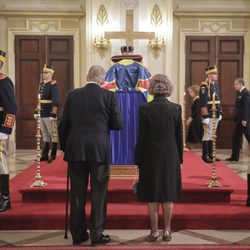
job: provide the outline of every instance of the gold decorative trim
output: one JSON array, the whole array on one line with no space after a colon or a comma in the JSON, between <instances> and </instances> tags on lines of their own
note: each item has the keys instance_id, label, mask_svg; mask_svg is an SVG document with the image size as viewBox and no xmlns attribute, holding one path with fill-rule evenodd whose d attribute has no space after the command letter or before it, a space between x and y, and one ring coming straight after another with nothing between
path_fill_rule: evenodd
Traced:
<instances>
[{"instance_id":1,"label":"gold decorative trim","mask_svg":"<svg viewBox=\"0 0 250 250\"><path fill-rule=\"evenodd\" d=\"M100 34L97 35L94 39L94 46L102 59L106 54L110 46L110 40L105 38L104 33L104 25L107 24L108 24L108 14L106 9L104 5L100 5L97 15L96 22L100 29Z\"/></svg>"},{"instance_id":2,"label":"gold decorative trim","mask_svg":"<svg viewBox=\"0 0 250 250\"><path fill-rule=\"evenodd\" d=\"M108 23L108 15L106 9L104 5L101 5L99 8L97 15L96 23L100 26L102 26Z\"/></svg>"},{"instance_id":3,"label":"gold decorative trim","mask_svg":"<svg viewBox=\"0 0 250 250\"><path fill-rule=\"evenodd\" d=\"M231 29L231 20L215 21L205 21L201 20L200 23L200 30L203 31L208 29L209 30L213 33L217 33L222 30L230 31Z\"/></svg>"},{"instance_id":4,"label":"gold decorative trim","mask_svg":"<svg viewBox=\"0 0 250 250\"><path fill-rule=\"evenodd\" d=\"M217 12L211 11L175 11L174 14L174 16L181 17L228 17L230 16L231 18L236 17L249 17L250 15L250 11L215 11Z\"/></svg>"},{"instance_id":5,"label":"gold decorative trim","mask_svg":"<svg viewBox=\"0 0 250 250\"><path fill-rule=\"evenodd\" d=\"M155 4L151 13L150 23L154 26L155 30L155 38L150 40L148 46L154 57L156 59L158 58L162 49L165 45L164 37L160 34L158 33L158 29L162 24L163 22L161 10L157 4Z\"/></svg>"},{"instance_id":6,"label":"gold decorative trim","mask_svg":"<svg viewBox=\"0 0 250 250\"><path fill-rule=\"evenodd\" d=\"M156 4L155 4L151 13L150 23L155 26L156 26L156 27L161 25L163 23L161 10L160 9L158 5Z\"/></svg>"},{"instance_id":7,"label":"gold decorative trim","mask_svg":"<svg viewBox=\"0 0 250 250\"><path fill-rule=\"evenodd\" d=\"M78 18L85 17L86 13L83 11L65 11L54 12L36 11L0 11L0 16L5 16L24 17L22 16L28 17L26 16L33 17L55 17L60 18L63 17L73 17Z\"/></svg>"},{"instance_id":8,"label":"gold decorative trim","mask_svg":"<svg viewBox=\"0 0 250 250\"><path fill-rule=\"evenodd\" d=\"M45 20L28 20L28 26L29 28L27 29L32 30L37 29L42 32L47 32L47 31L52 29L54 30L58 30L59 28L59 21L61 20L47 20L49 21Z\"/></svg>"}]
</instances>

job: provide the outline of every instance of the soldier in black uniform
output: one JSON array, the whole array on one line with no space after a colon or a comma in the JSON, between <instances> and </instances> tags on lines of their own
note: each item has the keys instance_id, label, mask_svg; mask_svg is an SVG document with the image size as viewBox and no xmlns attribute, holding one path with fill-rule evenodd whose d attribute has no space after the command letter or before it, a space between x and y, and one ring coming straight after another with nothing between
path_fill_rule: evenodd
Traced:
<instances>
[{"instance_id":1,"label":"soldier in black uniform","mask_svg":"<svg viewBox=\"0 0 250 250\"><path fill-rule=\"evenodd\" d=\"M6 147L6 143L9 135L11 134L15 121L16 112L17 108L16 101L13 84L11 80L4 72L0 71L0 213L4 211L11 207L9 191L9 171L6 157L7 157ZM4 64L6 53L0 50L0 70Z\"/></svg>"},{"instance_id":2,"label":"soldier in black uniform","mask_svg":"<svg viewBox=\"0 0 250 250\"><path fill-rule=\"evenodd\" d=\"M240 78L237 78L234 83L235 91L236 89L237 93L235 104L235 119L234 119L236 123L233 135L232 148L232 152L230 157L225 160L230 161L237 161L239 160L240 150L240 146L242 139L242 137L243 133L245 137L248 141L250 144L250 138L248 129L250 114L249 105L250 99L250 95L249 91L245 88L245 83L244 79Z\"/></svg>"},{"instance_id":3,"label":"soldier in black uniform","mask_svg":"<svg viewBox=\"0 0 250 250\"><path fill-rule=\"evenodd\" d=\"M213 163L212 156L212 147L213 143L212 138L213 130L212 117L213 113L212 108L212 101L213 95L215 95L216 111L216 128L217 130L218 123L222 118L222 112L220 100L219 85L217 81L218 77L218 71L215 65L206 68L206 73L207 77L206 81L201 83L199 95L201 112L202 119L204 130L204 134L202 140L202 158L205 162L209 163Z\"/></svg>"},{"instance_id":4,"label":"soldier in black uniform","mask_svg":"<svg viewBox=\"0 0 250 250\"><path fill-rule=\"evenodd\" d=\"M40 161L48 161L50 164L56 157L58 140L57 119L58 112L59 106L59 87L57 83L52 79L54 72L54 68L51 66L45 64L42 73L42 77L43 81L40 84L39 89L39 93L41 96L41 128L43 139L43 147L41 156ZM50 157L49 156L49 151L51 141L52 143L52 147ZM35 114L35 118L37 118L37 114Z\"/></svg>"}]
</instances>

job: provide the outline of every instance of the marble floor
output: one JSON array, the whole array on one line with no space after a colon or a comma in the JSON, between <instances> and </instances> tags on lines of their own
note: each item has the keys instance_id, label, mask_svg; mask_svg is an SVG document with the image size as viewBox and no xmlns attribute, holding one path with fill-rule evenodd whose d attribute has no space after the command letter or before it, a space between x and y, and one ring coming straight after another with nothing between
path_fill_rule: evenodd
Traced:
<instances>
[{"instance_id":1,"label":"marble floor","mask_svg":"<svg viewBox=\"0 0 250 250\"><path fill-rule=\"evenodd\" d=\"M250 230L181 230L173 233L172 242L167 244L250 244ZM72 240L70 234L68 239L64 239L64 232L61 230L33 230L3 231L0 231L0 248L6 246L19 246L42 245L72 245ZM112 242L109 244L148 244L144 241L144 237L150 232L147 230L106 230L106 233L111 234ZM33 163L36 157L36 152L33 150L18 150L8 157L11 178L19 173L32 163ZM241 154L240 162L227 162L227 165L236 173L246 180L250 159L249 150L245 150ZM230 154L230 150L218 150L217 155L218 158L223 159L227 158ZM160 237L155 244L164 244ZM200 150L196 149L195 151L200 155ZM91 242L87 242L83 244L88 244Z\"/></svg>"}]
</instances>

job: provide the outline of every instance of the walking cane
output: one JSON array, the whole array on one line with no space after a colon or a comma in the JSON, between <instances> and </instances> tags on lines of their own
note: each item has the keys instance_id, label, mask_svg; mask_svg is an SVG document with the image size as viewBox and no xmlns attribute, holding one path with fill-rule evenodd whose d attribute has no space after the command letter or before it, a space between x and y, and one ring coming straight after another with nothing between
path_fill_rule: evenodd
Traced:
<instances>
[{"instance_id":1,"label":"walking cane","mask_svg":"<svg viewBox=\"0 0 250 250\"><path fill-rule=\"evenodd\" d=\"M248 167L247 182L247 204L246 204L249 208L250 206L250 164Z\"/></svg>"},{"instance_id":2,"label":"walking cane","mask_svg":"<svg viewBox=\"0 0 250 250\"><path fill-rule=\"evenodd\" d=\"M68 227L68 208L69 192L69 166L67 169L67 182L66 186L67 184L66 191L66 207L65 211L66 209L65 214L65 232L64 239L68 239L67 231Z\"/></svg>"}]
</instances>

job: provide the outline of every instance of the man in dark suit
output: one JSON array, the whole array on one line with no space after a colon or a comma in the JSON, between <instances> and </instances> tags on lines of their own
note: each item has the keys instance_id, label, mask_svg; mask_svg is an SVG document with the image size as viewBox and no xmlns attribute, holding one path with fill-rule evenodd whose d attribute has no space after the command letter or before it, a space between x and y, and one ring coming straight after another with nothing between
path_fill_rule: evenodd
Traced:
<instances>
[{"instance_id":1,"label":"man in dark suit","mask_svg":"<svg viewBox=\"0 0 250 250\"><path fill-rule=\"evenodd\" d=\"M64 106L64 109L59 127L59 138L62 149L65 153L64 160L68 162L69 171L71 186L71 199L70 228L73 240L73 244L80 244L90 238L87 232L87 227L85 209L88 181L90 175L91 198L92 204L91 212L90 235L92 245L99 244L104 244L111 241L109 236L103 234L106 221L107 196L109 176L110 150L110 130L117 130L121 129L123 125L115 94L112 92L101 88L100 85L103 81L105 72L101 66L95 65L89 69L87 77L87 86L74 90L69 93Z\"/></svg>"},{"instance_id":2,"label":"man in dark suit","mask_svg":"<svg viewBox=\"0 0 250 250\"><path fill-rule=\"evenodd\" d=\"M247 140L249 144L250 142L249 129L249 118L250 114L249 105L250 105L249 100L250 96L249 92L245 87L245 83L244 79L240 78L237 78L234 83L235 90L237 91L236 101L235 104L235 119L234 119L236 123L233 135L232 148L232 152L230 157L225 160L230 161L238 161L239 159L240 151L240 147L242 139L242 137L243 133L245 137Z\"/></svg>"}]
</instances>

